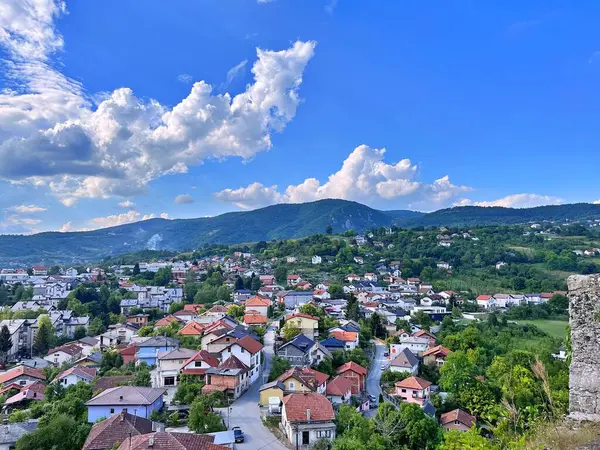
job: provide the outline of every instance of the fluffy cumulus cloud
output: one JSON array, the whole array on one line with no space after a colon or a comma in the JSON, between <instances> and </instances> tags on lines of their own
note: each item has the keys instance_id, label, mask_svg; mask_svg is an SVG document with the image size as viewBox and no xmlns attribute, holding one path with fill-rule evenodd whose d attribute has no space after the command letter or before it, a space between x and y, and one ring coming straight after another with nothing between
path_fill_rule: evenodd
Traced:
<instances>
[{"instance_id":1,"label":"fluffy cumulus cloud","mask_svg":"<svg viewBox=\"0 0 600 450\"><path fill-rule=\"evenodd\" d=\"M133 208L135 205L135 203L133 201L129 200L124 200L126 201L119 202L117 206L120 208L127 209Z\"/></svg>"},{"instance_id":2,"label":"fluffy cumulus cloud","mask_svg":"<svg viewBox=\"0 0 600 450\"><path fill-rule=\"evenodd\" d=\"M131 210L124 213L100 217L93 218L87 221L89 228L84 229L95 229L112 227L140 221L158 218L168 219L168 213L163 213L158 216L154 214L149 214L143 215L137 211ZM70 222L62 226L67 226L69 229L64 231L74 231L74 228ZM85 230L80 228L79 231Z\"/></svg>"},{"instance_id":3,"label":"fluffy cumulus cloud","mask_svg":"<svg viewBox=\"0 0 600 450\"><path fill-rule=\"evenodd\" d=\"M180 194L174 198L174 203L179 205L184 204L190 204L194 202L194 200L192 196L188 194Z\"/></svg>"},{"instance_id":4,"label":"fluffy cumulus cloud","mask_svg":"<svg viewBox=\"0 0 600 450\"><path fill-rule=\"evenodd\" d=\"M514 208L526 208L547 205L556 205L564 203L563 199L557 197L525 193L520 194L514 194L492 201L486 201L474 202L473 205L486 207L495 206Z\"/></svg>"},{"instance_id":5,"label":"fluffy cumulus cloud","mask_svg":"<svg viewBox=\"0 0 600 450\"><path fill-rule=\"evenodd\" d=\"M406 158L391 164L384 161L385 149L375 149L365 145L360 145L348 156L338 171L329 176L326 182L322 183L315 178L309 178L297 185L290 185L283 191L279 191L277 186L265 186L259 183L253 183L246 187L235 189L226 189L214 194L218 200L232 203L241 208L249 208L282 202L304 202L327 198L337 198L357 201L369 204L386 201L393 201L398 204L428 207L443 206L459 195L470 190L467 186L453 185L447 175L429 184L417 180L418 167Z\"/></svg>"},{"instance_id":6,"label":"fluffy cumulus cloud","mask_svg":"<svg viewBox=\"0 0 600 450\"><path fill-rule=\"evenodd\" d=\"M188 96L171 109L153 100L142 100L126 87L105 95L95 108L81 85L58 72L52 64L53 56L63 48L63 39L55 27L55 19L66 12L65 3L54 0L39 0L32 2L5 0L0 7L0 43L7 53L5 74L12 87L0 93L0 161L0 178L45 186L67 206L74 205L79 198L108 198L114 196L128 196L144 193L148 183L161 176L187 172L189 166L197 165L210 158L240 157L246 160L271 147L271 132L282 130L295 115L300 102L299 89L305 67L314 54L315 42L296 42L288 49L277 51L257 49L257 58L251 69L254 80L238 95L214 94L211 86L203 81L195 82Z\"/></svg>"}]
</instances>

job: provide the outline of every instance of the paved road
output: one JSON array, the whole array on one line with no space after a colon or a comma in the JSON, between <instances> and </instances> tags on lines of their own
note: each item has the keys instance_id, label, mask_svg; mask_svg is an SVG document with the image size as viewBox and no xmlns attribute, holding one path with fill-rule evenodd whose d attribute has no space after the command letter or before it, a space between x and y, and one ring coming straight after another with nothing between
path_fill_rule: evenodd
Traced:
<instances>
[{"instance_id":1,"label":"paved road","mask_svg":"<svg viewBox=\"0 0 600 450\"><path fill-rule=\"evenodd\" d=\"M259 379L239 398L231 405L230 414L230 427L236 426L240 426L244 433L245 437L245 442L240 444L236 444L236 448L243 450L287 450L269 430L263 425L258 404L259 398L259 388L263 384L263 380ZM263 376L265 383L268 376L271 359L273 355L274 327L269 327L264 339L265 347L264 351L265 355L265 363Z\"/></svg>"},{"instance_id":2,"label":"paved road","mask_svg":"<svg viewBox=\"0 0 600 450\"><path fill-rule=\"evenodd\" d=\"M381 367L383 363L387 363L387 358L383 356L387 348L386 344L382 344L378 341L372 341L376 344L374 357L367 378L367 393L374 396L379 400L379 396L381 392L380 381L382 373ZM369 416L374 416L377 410L372 408L366 415Z\"/></svg>"}]
</instances>

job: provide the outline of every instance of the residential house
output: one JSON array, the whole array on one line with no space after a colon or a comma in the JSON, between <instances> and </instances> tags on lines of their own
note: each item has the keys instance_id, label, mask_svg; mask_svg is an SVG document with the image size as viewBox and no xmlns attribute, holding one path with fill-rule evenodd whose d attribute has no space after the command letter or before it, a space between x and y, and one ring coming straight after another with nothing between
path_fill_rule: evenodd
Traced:
<instances>
[{"instance_id":1,"label":"residential house","mask_svg":"<svg viewBox=\"0 0 600 450\"><path fill-rule=\"evenodd\" d=\"M338 406L342 404L347 404L350 402L352 394L352 381L348 378L341 376L337 376L327 383L326 396L331 402L334 406Z\"/></svg>"},{"instance_id":2,"label":"residential house","mask_svg":"<svg viewBox=\"0 0 600 450\"><path fill-rule=\"evenodd\" d=\"M157 424L148 419L139 417L122 410L119 414L115 414L98 423L94 424L84 444L82 450L104 450L113 449L115 445L123 442L129 438L153 432Z\"/></svg>"},{"instance_id":3,"label":"residential house","mask_svg":"<svg viewBox=\"0 0 600 450\"><path fill-rule=\"evenodd\" d=\"M251 327L264 327L267 325L268 321L267 317L253 310L246 310L246 314L244 315L243 320L244 325Z\"/></svg>"},{"instance_id":4,"label":"residential house","mask_svg":"<svg viewBox=\"0 0 600 450\"><path fill-rule=\"evenodd\" d=\"M260 275L259 278L262 284L262 285L267 286L274 285L276 284L276 280L274 275Z\"/></svg>"},{"instance_id":5,"label":"residential house","mask_svg":"<svg viewBox=\"0 0 600 450\"><path fill-rule=\"evenodd\" d=\"M452 352L448 348L438 345L438 346L425 350L422 355L424 364L431 366L441 367L445 362L446 357Z\"/></svg>"},{"instance_id":6,"label":"residential house","mask_svg":"<svg viewBox=\"0 0 600 450\"><path fill-rule=\"evenodd\" d=\"M32 269L32 275L35 276L44 276L48 275L48 268L44 266L33 266Z\"/></svg>"},{"instance_id":7,"label":"residential house","mask_svg":"<svg viewBox=\"0 0 600 450\"><path fill-rule=\"evenodd\" d=\"M79 367L96 368L100 367L101 364L102 354L101 352L94 352L87 356L84 356L76 361L75 365Z\"/></svg>"},{"instance_id":8,"label":"residential house","mask_svg":"<svg viewBox=\"0 0 600 450\"><path fill-rule=\"evenodd\" d=\"M396 389L394 395L399 397L403 400L410 403L416 403L422 406L425 401L429 400L430 394L430 386L433 384L428 381L414 376L410 377L395 383L395 387Z\"/></svg>"},{"instance_id":9,"label":"residential house","mask_svg":"<svg viewBox=\"0 0 600 450\"><path fill-rule=\"evenodd\" d=\"M206 370L210 368L216 368L219 364L219 360L204 349L197 352L186 361L184 363L181 369L181 374L199 376L203 381Z\"/></svg>"},{"instance_id":10,"label":"residential house","mask_svg":"<svg viewBox=\"0 0 600 450\"><path fill-rule=\"evenodd\" d=\"M147 314L137 314L133 315L127 316L126 321L128 323L132 323L140 327L140 328L144 326L148 325L148 321L149 315Z\"/></svg>"},{"instance_id":11,"label":"residential house","mask_svg":"<svg viewBox=\"0 0 600 450\"><path fill-rule=\"evenodd\" d=\"M236 290L234 293L234 301L238 302L238 303L249 299L252 295L251 291L246 289L239 289L241 290Z\"/></svg>"},{"instance_id":12,"label":"residential house","mask_svg":"<svg viewBox=\"0 0 600 450\"><path fill-rule=\"evenodd\" d=\"M66 370L59 374L54 382L58 382L64 387L70 386L79 382L83 382L89 385L96 376L96 368L90 368L74 366Z\"/></svg>"},{"instance_id":13,"label":"residential house","mask_svg":"<svg viewBox=\"0 0 600 450\"><path fill-rule=\"evenodd\" d=\"M85 337L80 339L75 342L82 350L82 354L84 357L89 355L95 352L99 351L99 346L100 340L93 337Z\"/></svg>"},{"instance_id":14,"label":"residential house","mask_svg":"<svg viewBox=\"0 0 600 450\"><path fill-rule=\"evenodd\" d=\"M331 296L327 290L321 289L315 289L313 292L313 296L315 299L324 300L328 300L332 297Z\"/></svg>"},{"instance_id":15,"label":"residential house","mask_svg":"<svg viewBox=\"0 0 600 450\"><path fill-rule=\"evenodd\" d=\"M311 365L312 361L312 350L315 344L316 343L304 335L300 334L290 341L278 348L276 352L277 356L288 360L293 367L301 367Z\"/></svg>"},{"instance_id":16,"label":"residential house","mask_svg":"<svg viewBox=\"0 0 600 450\"><path fill-rule=\"evenodd\" d=\"M468 413L460 409L456 409L441 415L439 423L446 431L457 430L457 431L466 432L473 427L476 423L476 418Z\"/></svg>"},{"instance_id":17,"label":"residential house","mask_svg":"<svg viewBox=\"0 0 600 450\"><path fill-rule=\"evenodd\" d=\"M331 336L343 342L344 342L344 346L345 350L352 350L358 347L359 341L359 333L351 331L331 331Z\"/></svg>"},{"instance_id":18,"label":"residential house","mask_svg":"<svg viewBox=\"0 0 600 450\"><path fill-rule=\"evenodd\" d=\"M70 343L62 346L51 349L45 357L43 358L56 366L59 366L66 362L67 363L73 363L77 360L83 356L82 349L80 346L74 343Z\"/></svg>"},{"instance_id":19,"label":"residential house","mask_svg":"<svg viewBox=\"0 0 600 450\"><path fill-rule=\"evenodd\" d=\"M297 307L312 301L313 295L312 289L308 291L294 291L280 292L278 295L278 301L284 303L287 309L293 309Z\"/></svg>"},{"instance_id":20,"label":"residential house","mask_svg":"<svg viewBox=\"0 0 600 450\"><path fill-rule=\"evenodd\" d=\"M15 448L18 440L25 435L31 433L37 429L38 425L38 420L29 420L24 422L6 423L2 425L2 433L0 433L0 450L10 450Z\"/></svg>"},{"instance_id":21,"label":"residential house","mask_svg":"<svg viewBox=\"0 0 600 450\"><path fill-rule=\"evenodd\" d=\"M179 345L179 340L163 336L154 336L136 344L136 350L135 359L137 363L145 362L149 366L155 366L157 365L159 353L164 352L168 352L176 349Z\"/></svg>"},{"instance_id":22,"label":"residential house","mask_svg":"<svg viewBox=\"0 0 600 450\"><path fill-rule=\"evenodd\" d=\"M221 354L221 352L230 346L230 345L238 340L238 338L229 334L230 331L223 329L219 329L221 330L216 330L211 334L216 335L221 335L206 345L206 347L202 346L202 348L207 350L210 353L214 355Z\"/></svg>"},{"instance_id":23,"label":"residential house","mask_svg":"<svg viewBox=\"0 0 600 450\"><path fill-rule=\"evenodd\" d=\"M355 274L350 274L346 276L346 280L350 283L354 283L360 281L361 277Z\"/></svg>"},{"instance_id":24,"label":"residential house","mask_svg":"<svg viewBox=\"0 0 600 450\"><path fill-rule=\"evenodd\" d=\"M20 365L2 373L0 373L0 386L5 387L8 385L17 385L24 386L39 381L45 381L46 378L41 370L29 367L24 365Z\"/></svg>"},{"instance_id":25,"label":"residential house","mask_svg":"<svg viewBox=\"0 0 600 450\"><path fill-rule=\"evenodd\" d=\"M249 368L235 356L231 356L226 359L216 368L210 368L205 370L205 384L202 389L202 393L209 393L215 391L223 392L227 396L232 399L236 399L249 388L250 382Z\"/></svg>"},{"instance_id":26,"label":"residential house","mask_svg":"<svg viewBox=\"0 0 600 450\"><path fill-rule=\"evenodd\" d=\"M6 412L10 412L13 408L18 407L27 407L31 402L38 401L43 401L45 397L43 390L45 386L41 383L34 383L34 384L26 386L17 393L7 399L4 403L3 408Z\"/></svg>"},{"instance_id":27,"label":"residential house","mask_svg":"<svg viewBox=\"0 0 600 450\"><path fill-rule=\"evenodd\" d=\"M351 390L353 395L358 395L363 392L365 388L365 384L367 376L367 370L358 364L352 361L350 361L341 366L337 370L337 374L347 378L352 381L352 386Z\"/></svg>"},{"instance_id":28,"label":"residential house","mask_svg":"<svg viewBox=\"0 0 600 450\"><path fill-rule=\"evenodd\" d=\"M181 320L173 315L169 315L160 319L155 323L155 327L161 327L168 326L173 322L181 322Z\"/></svg>"},{"instance_id":29,"label":"residential house","mask_svg":"<svg viewBox=\"0 0 600 450\"><path fill-rule=\"evenodd\" d=\"M319 333L318 326L319 321L319 317L301 313L296 313L287 316L285 320L285 326L289 326L299 328L302 334L312 340L318 337Z\"/></svg>"},{"instance_id":30,"label":"residential house","mask_svg":"<svg viewBox=\"0 0 600 450\"><path fill-rule=\"evenodd\" d=\"M335 417L333 408L331 402L325 397L318 393L310 392L312 393L296 393L287 395L283 399L283 403L281 419L281 424L291 445L307 447L322 439L333 441L336 435L336 426L333 421Z\"/></svg>"},{"instance_id":31,"label":"residential house","mask_svg":"<svg viewBox=\"0 0 600 450\"><path fill-rule=\"evenodd\" d=\"M331 337L326 339L319 342L320 345L324 348L330 352L341 350L345 349L346 344L345 342L333 337Z\"/></svg>"},{"instance_id":32,"label":"residential house","mask_svg":"<svg viewBox=\"0 0 600 450\"><path fill-rule=\"evenodd\" d=\"M226 360L232 356L234 356L246 365L249 368L250 384L257 380L262 372L261 359L261 352L263 348L262 344L249 336L245 336L239 339L221 352L221 356L222 360Z\"/></svg>"},{"instance_id":33,"label":"residential house","mask_svg":"<svg viewBox=\"0 0 600 450\"><path fill-rule=\"evenodd\" d=\"M120 386L105 390L94 397L86 403L88 410L88 422L92 423L96 422L99 418L105 418L118 413L124 410L139 417L149 418L153 410L161 410L163 406L163 395L166 391L162 388L154 388L134 386Z\"/></svg>"},{"instance_id":34,"label":"residential house","mask_svg":"<svg viewBox=\"0 0 600 450\"><path fill-rule=\"evenodd\" d=\"M215 436L203 434L197 434L173 432L166 432L155 432L126 438L116 450L144 450L148 449L155 450L171 450L175 449L182 450L231 450L229 446L215 444L216 440Z\"/></svg>"},{"instance_id":35,"label":"residential house","mask_svg":"<svg viewBox=\"0 0 600 450\"><path fill-rule=\"evenodd\" d=\"M104 333L98 336L100 340L100 348L108 348L120 344L128 344L133 336L137 334L139 327L131 323L122 324L109 325L108 330Z\"/></svg>"},{"instance_id":36,"label":"residential house","mask_svg":"<svg viewBox=\"0 0 600 450\"><path fill-rule=\"evenodd\" d=\"M365 273L364 275L364 279L365 281L376 282L378 281L378 278L376 274L372 273Z\"/></svg>"},{"instance_id":37,"label":"residential house","mask_svg":"<svg viewBox=\"0 0 600 450\"><path fill-rule=\"evenodd\" d=\"M495 305L495 300L493 296L489 295L479 295L476 299L477 306L487 309L493 308Z\"/></svg>"},{"instance_id":38,"label":"residential house","mask_svg":"<svg viewBox=\"0 0 600 450\"><path fill-rule=\"evenodd\" d=\"M158 387L164 387L177 386L180 372L184 365L189 359L197 354L196 350L182 348L159 353L157 360L158 361L157 370Z\"/></svg>"},{"instance_id":39,"label":"residential house","mask_svg":"<svg viewBox=\"0 0 600 450\"><path fill-rule=\"evenodd\" d=\"M313 255L315 256L312 256L311 262L313 265L317 265L322 263L322 257L317 255Z\"/></svg>"},{"instance_id":40,"label":"residential house","mask_svg":"<svg viewBox=\"0 0 600 450\"><path fill-rule=\"evenodd\" d=\"M398 344L390 344L390 354L392 358L395 358L404 348L408 348L414 354L418 356L422 356L423 352L430 348L430 338L426 337L417 337L408 335L408 333L403 333L405 334L400 335Z\"/></svg>"},{"instance_id":41,"label":"residential house","mask_svg":"<svg viewBox=\"0 0 600 450\"><path fill-rule=\"evenodd\" d=\"M28 321L25 319L6 319L0 321L0 329L5 326L8 328L10 334L12 346L7 355L8 359L11 360L15 359L19 355L30 354L32 343L33 345L33 337L28 326Z\"/></svg>"},{"instance_id":42,"label":"residential house","mask_svg":"<svg viewBox=\"0 0 600 450\"><path fill-rule=\"evenodd\" d=\"M302 279L299 275L295 274L291 274L286 277L286 278L288 285L292 286L296 286Z\"/></svg>"},{"instance_id":43,"label":"residential house","mask_svg":"<svg viewBox=\"0 0 600 450\"><path fill-rule=\"evenodd\" d=\"M363 257L357 256L356 255L353 259L355 263L360 265L364 264L364 260Z\"/></svg>"},{"instance_id":44,"label":"residential house","mask_svg":"<svg viewBox=\"0 0 600 450\"><path fill-rule=\"evenodd\" d=\"M389 368L393 372L399 372L408 373L412 375L417 375L419 368L419 359L407 348L403 348L400 352L392 361Z\"/></svg>"},{"instance_id":45,"label":"residential house","mask_svg":"<svg viewBox=\"0 0 600 450\"><path fill-rule=\"evenodd\" d=\"M179 330L177 334L184 336L191 336L201 338L203 334L204 326L193 320L191 320L185 324L184 327Z\"/></svg>"},{"instance_id":46,"label":"residential house","mask_svg":"<svg viewBox=\"0 0 600 450\"><path fill-rule=\"evenodd\" d=\"M259 392L259 406L264 407L268 407L270 413L279 413L284 395L285 387L282 382L275 380L260 387Z\"/></svg>"},{"instance_id":47,"label":"residential house","mask_svg":"<svg viewBox=\"0 0 600 450\"><path fill-rule=\"evenodd\" d=\"M195 319L197 316L196 312L192 310L186 310L182 309L182 310L177 311L172 314L175 317L181 322L186 323Z\"/></svg>"},{"instance_id":48,"label":"residential house","mask_svg":"<svg viewBox=\"0 0 600 450\"><path fill-rule=\"evenodd\" d=\"M269 313L269 309L272 303L270 299L256 295L247 300L244 305L245 305L246 311L251 310L257 311L261 315L267 317Z\"/></svg>"},{"instance_id":49,"label":"residential house","mask_svg":"<svg viewBox=\"0 0 600 450\"><path fill-rule=\"evenodd\" d=\"M300 368L293 367L285 372L276 379L284 385L284 390L286 393L301 392L317 392L323 394L326 392L327 381L329 376L314 369L308 367Z\"/></svg>"}]
</instances>

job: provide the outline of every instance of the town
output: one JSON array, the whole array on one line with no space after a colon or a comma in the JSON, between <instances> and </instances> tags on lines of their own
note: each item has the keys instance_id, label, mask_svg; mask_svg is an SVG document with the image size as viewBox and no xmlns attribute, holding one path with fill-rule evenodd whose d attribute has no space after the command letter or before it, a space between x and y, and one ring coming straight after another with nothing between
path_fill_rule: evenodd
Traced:
<instances>
[{"instance_id":1,"label":"town","mask_svg":"<svg viewBox=\"0 0 600 450\"><path fill-rule=\"evenodd\" d=\"M431 448L431 442L446 448L464 448L470 441L495 449L494 439L516 439L515 430L523 429L566 408L566 348L562 339L543 332L543 323L519 319L565 317L567 292L520 293L513 291L483 294L471 291L437 290L439 277L452 278L456 257L431 262L417 277L405 261L378 257L381 251L392 252L403 231L391 228L340 237L345 244L338 251L346 257L347 274L327 269L327 249L271 257L277 244L257 243L253 249L220 248L218 254L100 265L85 267L38 266L0 270L2 312L0 347L5 370L0 374L2 410L8 432L0 437L1 444L21 448L51 448L59 430L77 429L68 448L99 449L126 448L144 441L180 443L185 448L286 448L345 449L349 444L356 448ZM487 235L445 229L411 233L415 242L431 240L431 246L448 253L460 245L486 245ZM517 409L532 401L538 408L527 417L509 417L502 409L505 401ZM493 260L491 271L507 271L512 263ZM550 379L553 389L540 388Z\"/></svg>"}]
</instances>

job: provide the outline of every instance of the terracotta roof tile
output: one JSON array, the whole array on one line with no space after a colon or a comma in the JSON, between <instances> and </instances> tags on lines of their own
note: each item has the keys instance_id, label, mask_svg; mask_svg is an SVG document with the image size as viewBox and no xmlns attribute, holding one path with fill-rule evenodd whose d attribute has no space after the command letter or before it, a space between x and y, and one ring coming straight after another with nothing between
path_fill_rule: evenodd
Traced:
<instances>
[{"instance_id":1,"label":"terracotta roof tile","mask_svg":"<svg viewBox=\"0 0 600 450\"><path fill-rule=\"evenodd\" d=\"M243 348L252 354L255 354L263 349L263 345L259 342L249 336L244 336L235 343Z\"/></svg>"},{"instance_id":2,"label":"terracotta roof tile","mask_svg":"<svg viewBox=\"0 0 600 450\"><path fill-rule=\"evenodd\" d=\"M350 361L341 366L337 369L337 373L340 374L349 370L350 370L362 375L366 375L367 373L367 369L352 361Z\"/></svg>"},{"instance_id":3,"label":"terracotta roof tile","mask_svg":"<svg viewBox=\"0 0 600 450\"><path fill-rule=\"evenodd\" d=\"M317 421L324 422L333 420L335 416L331 402L325 397L318 393L310 392L312 393L296 393L288 395L283 398L283 402L287 419L290 422L298 422ZM306 417L309 413L310 417Z\"/></svg>"},{"instance_id":4,"label":"terracotta roof tile","mask_svg":"<svg viewBox=\"0 0 600 450\"><path fill-rule=\"evenodd\" d=\"M401 381L396 382L395 386L397 387L404 388L422 390L432 385L432 383L428 381L418 377L413 376L405 379Z\"/></svg>"},{"instance_id":5,"label":"terracotta roof tile","mask_svg":"<svg viewBox=\"0 0 600 450\"><path fill-rule=\"evenodd\" d=\"M337 376L332 380L327 383L326 393L329 397L330 395L335 396L340 396L344 395L350 391L352 386L352 381L349 379L341 376Z\"/></svg>"},{"instance_id":6,"label":"terracotta roof tile","mask_svg":"<svg viewBox=\"0 0 600 450\"><path fill-rule=\"evenodd\" d=\"M156 432L147 434L135 436L126 439L118 449L121 450L146 450L150 448L153 450L228 450L228 447L214 444L214 436L188 433L162 432Z\"/></svg>"},{"instance_id":7,"label":"terracotta roof tile","mask_svg":"<svg viewBox=\"0 0 600 450\"><path fill-rule=\"evenodd\" d=\"M426 356L434 354L437 356L437 355L445 357L452 352L450 350L442 345L438 345L423 352L423 356Z\"/></svg>"},{"instance_id":8,"label":"terracotta roof tile","mask_svg":"<svg viewBox=\"0 0 600 450\"><path fill-rule=\"evenodd\" d=\"M442 425L456 421L458 421L466 426L471 427L475 424L476 418L468 413L460 409L456 409L449 412L442 414L440 418L440 424Z\"/></svg>"},{"instance_id":9,"label":"terracotta roof tile","mask_svg":"<svg viewBox=\"0 0 600 450\"><path fill-rule=\"evenodd\" d=\"M331 332L331 335L337 339L347 342L356 342L358 337L358 333L354 332L344 331L340 331L339 330Z\"/></svg>"},{"instance_id":10,"label":"terracotta roof tile","mask_svg":"<svg viewBox=\"0 0 600 450\"><path fill-rule=\"evenodd\" d=\"M200 324L192 320L187 323L182 329L178 331L179 336L180 335L200 336L204 333L203 332L204 327Z\"/></svg>"},{"instance_id":11,"label":"terracotta roof tile","mask_svg":"<svg viewBox=\"0 0 600 450\"><path fill-rule=\"evenodd\" d=\"M265 316L258 314L246 314L244 317L243 322L246 324L256 325L259 324L266 324L268 320Z\"/></svg>"},{"instance_id":12,"label":"terracotta roof tile","mask_svg":"<svg viewBox=\"0 0 600 450\"><path fill-rule=\"evenodd\" d=\"M152 421L144 418L135 416L123 411L112 416L98 423L94 424L86 440L82 450L103 450L112 448L116 442L122 443L129 437L153 432Z\"/></svg>"},{"instance_id":13,"label":"terracotta roof tile","mask_svg":"<svg viewBox=\"0 0 600 450\"><path fill-rule=\"evenodd\" d=\"M36 369L23 365L21 365L5 372L0 375L0 384L3 384L12 380L20 376L25 375L43 380L46 378L43 374L41 370Z\"/></svg>"}]
</instances>

